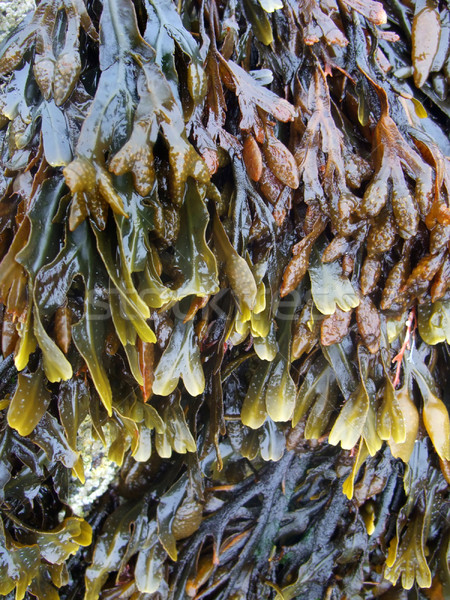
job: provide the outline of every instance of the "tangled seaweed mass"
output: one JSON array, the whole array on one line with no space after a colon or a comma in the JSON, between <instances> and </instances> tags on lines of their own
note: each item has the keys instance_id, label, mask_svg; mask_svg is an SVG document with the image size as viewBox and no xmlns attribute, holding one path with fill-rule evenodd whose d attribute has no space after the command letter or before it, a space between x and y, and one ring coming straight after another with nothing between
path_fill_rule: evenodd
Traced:
<instances>
[{"instance_id":1,"label":"tangled seaweed mass","mask_svg":"<svg viewBox=\"0 0 450 600\"><path fill-rule=\"evenodd\" d=\"M221 599L442 599L450 597L450 424L448 410L450 395L450 144L446 135L450 110L447 90L450 79L450 14L446 3L420 0L201 0L41 0L34 11L0 48L0 287L1 311L0 490L0 594L9 598L110 600ZM115 480L84 514L71 506L70 488L83 489L88 444L80 439L84 429L120 469Z\"/></svg>"}]
</instances>

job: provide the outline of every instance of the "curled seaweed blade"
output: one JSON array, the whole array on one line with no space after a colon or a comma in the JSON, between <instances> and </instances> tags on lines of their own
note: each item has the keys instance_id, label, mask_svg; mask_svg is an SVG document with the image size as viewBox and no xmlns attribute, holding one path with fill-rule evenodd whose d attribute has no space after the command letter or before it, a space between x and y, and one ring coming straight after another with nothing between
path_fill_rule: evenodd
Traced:
<instances>
[{"instance_id":1,"label":"curled seaweed blade","mask_svg":"<svg viewBox=\"0 0 450 600\"><path fill-rule=\"evenodd\" d=\"M150 243L145 267L139 291L141 296L150 308L160 308L175 302L175 294L173 290L164 284L161 278L161 263L157 252L153 245Z\"/></svg>"},{"instance_id":2,"label":"curled seaweed blade","mask_svg":"<svg viewBox=\"0 0 450 600\"><path fill-rule=\"evenodd\" d=\"M144 271L148 253L149 235L155 228L155 222L154 212L151 205L147 204L144 200L133 191L128 178L123 178L125 184L121 189L121 196L124 203L124 207L127 217L123 215L115 213L114 217L116 225L117 237L121 260L128 272L132 273Z\"/></svg>"},{"instance_id":3,"label":"curled seaweed blade","mask_svg":"<svg viewBox=\"0 0 450 600\"><path fill-rule=\"evenodd\" d=\"M78 431L80 426L88 414L89 402L89 389L87 383L80 377L76 377L69 381L61 384L58 397L58 411L61 423L64 429L66 439L70 447L73 451L77 451L77 443ZM79 479L83 479L83 473Z\"/></svg>"},{"instance_id":4,"label":"curled seaweed blade","mask_svg":"<svg viewBox=\"0 0 450 600\"><path fill-rule=\"evenodd\" d=\"M392 455L397 458L401 458L407 464L412 454L417 437L419 428L419 413L415 404L412 399L412 395L408 385L406 382L403 387L396 392L398 405L402 415L405 426L406 433L404 442L397 443L391 436L388 442Z\"/></svg>"},{"instance_id":5,"label":"curled seaweed blade","mask_svg":"<svg viewBox=\"0 0 450 600\"><path fill-rule=\"evenodd\" d=\"M16 596L17 600L23 599L29 585L37 574L40 563L40 552L37 544L28 545L20 544L6 538L3 522L0 519L0 554L1 558L0 567L0 593L7 595L16 588Z\"/></svg>"},{"instance_id":6,"label":"curled seaweed blade","mask_svg":"<svg viewBox=\"0 0 450 600\"><path fill-rule=\"evenodd\" d=\"M310 264L308 269L311 282L311 289L315 305L322 314L329 315L333 314L338 306L344 311L348 311L359 305L360 301L358 296L349 280L342 273L342 268L339 262L325 263L320 259L320 248L314 247L311 252Z\"/></svg>"},{"instance_id":7,"label":"curled seaweed blade","mask_svg":"<svg viewBox=\"0 0 450 600\"><path fill-rule=\"evenodd\" d=\"M182 454L186 454L186 452L195 452L197 448L196 443L190 431L183 411L180 405L179 394L173 394L167 398L166 402L163 402L160 410L161 418L165 425L164 431L157 428L155 439L155 443L158 454L164 458L169 458L172 454L172 449L176 452Z\"/></svg>"},{"instance_id":8,"label":"curled seaweed blade","mask_svg":"<svg viewBox=\"0 0 450 600\"><path fill-rule=\"evenodd\" d=\"M420 336L428 345L434 345L446 341L450 344L450 304L448 300L441 300L428 304L423 304L418 307L418 323Z\"/></svg>"},{"instance_id":9,"label":"curled seaweed blade","mask_svg":"<svg viewBox=\"0 0 450 600\"><path fill-rule=\"evenodd\" d=\"M188 392L192 396L197 396L203 392L205 385L205 379L202 366L200 360L200 354L199 349L194 337L194 330L192 320L185 323L181 320L177 319L167 347L162 356L155 370L153 386L153 392L158 395L167 396L175 390L181 377Z\"/></svg>"},{"instance_id":10,"label":"curled seaweed blade","mask_svg":"<svg viewBox=\"0 0 450 600\"><path fill-rule=\"evenodd\" d=\"M284 297L295 290L306 274L310 265L311 253L317 240L324 230L326 225L326 221L322 216L318 217L311 230L303 239L293 246L292 251L293 257L288 264L284 272L282 284L280 290L280 296Z\"/></svg>"},{"instance_id":11,"label":"curled seaweed blade","mask_svg":"<svg viewBox=\"0 0 450 600\"><path fill-rule=\"evenodd\" d=\"M334 387L335 379L332 369L326 360L321 356L313 364L306 374L298 393L291 426L295 427L303 417L307 414L311 407L313 407L319 402L321 398L326 397Z\"/></svg>"},{"instance_id":12,"label":"curled seaweed blade","mask_svg":"<svg viewBox=\"0 0 450 600\"><path fill-rule=\"evenodd\" d=\"M51 397L50 393L45 384L45 378L43 370L40 368L34 373L19 373L17 387L8 409L8 424L19 432L21 436L29 435L35 428L45 413L50 403Z\"/></svg>"},{"instance_id":13,"label":"curled seaweed blade","mask_svg":"<svg viewBox=\"0 0 450 600\"><path fill-rule=\"evenodd\" d=\"M34 283L40 270L54 258L58 248L61 232L61 225L53 223L49 226L55 215L63 192L63 182L61 178L54 181L45 181L40 192L35 198L33 205L27 215L31 225L30 234L27 244L17 256L17 261L21 263L28 272L30 285L34 287ZM33 312L34 322L34 334L43 353L43 363L46 375L50 382L70 379L72 375L72 366L63 353L44 328L43 319L51 317L51 312L47 312L43 305L40 295L34 289L34 308ZM47 234L43 235L44 229L48 230Z\"/></svg>"},{"instance_id":14,"label":"curled seaweed blade","mask_svg":"<svg viewBox=\"0 0 450 600\"><path fill-rule=\"evenodd\" d=\"M437 453L442 460L450 460L450 420L448 411L444 403L440 398L436 383L426 365L420 358L416 357L414 361L410 366L411 372L415 379L419 388L424 402L422 416L425 427L430 438Z\"/></svg>"},{"instance_id":15,"label":"curled seaweed blade","mask_svg":"<svg viewBox=\"0 0 450 600\"><path fill-rule=\"evenodd\" d=\"M316 398L308 414L306 421L304 434L306 439L318 439L325 434L328 429L329 420L335 408L335 399L338 392L338 388L331 369L327 369L326 378L321 381L316 388Z\"/></svg>"},{"instance_id":16,"label":"curled seaweed blade","mask_svg":"<svg viewBox=\"0 0 450 600\"><path fill-rule=\"evenodd\" d=\"M402 587L407 590L411 589L415 580L422 587L430 587L431 583L431 573L425 557L424 546L424 537L425 517L425 513L418 513L409 525L400 542L396 536L391 543L384 573L384 577L395 584L401 576Z\"/></svg>"},{"instance_id":17,"label":"curled seaweed blade","mask_svg":"<svg viewBox=\"0 0 450 600\"><path fill-rule=\"evenodd\" d=\"M259 0L244 0L244 7L245 13L252 27L253 32L258 41L267 46L271 44L274 41L272 28L270 20L266 12L272 12L273 10L267 10L266 7L262 6Z\"/></svg>"},{"instance_id":18,"label":"curled seaweed blade","mask_svg":"<svg viewBox=\"0 0 450 600\"><path fill-rule=\"evenodd\" d=\"M260 117L258 116L257 107L269 114L271 114L278 120L285 122L293 120L295 115L295 108L287 101L277 96L262 86L258 85L253 78L234 62L230 60L226 61L218 54L220 62L220 70L225 85L235 92L238 100L242 117L240 124L240 128L245 131L253 130L256 138L259 142L264 142L264 133Z\"/></svg>"},{"instance_id":19,"label":"curled seaweed blade","mask_svg":"<svg viewBox=\"0 0 450 600\"><path fill-rule=\"evenodd\" d=\"M156 533L156 525L153 521L154 529L148 536L143 549L139 551L136 562L135 571L135 575L136 585L139 591L144 593L151 594L157 592L159 588L163 586L165 582L164 577L164 567L167 556L166 552L161 544L158 540Z\"/></svg>"},{"instance_id":20,"label":"curled seaweed blade","mask_svg":"<svg viewBox=\"0 0 450 600\"><path fill-rule=\"evenodd\" d=\"M279 461L282 457L284 455L286 444L285 436L283 432L271 418L269 417L262 426L259 432L259 449L261 457L264 461Z\"/></svg>"},{"instance_id":21,"label":"curled seaweed blade","mask_svg":"<svg viewBox=\"0 0 450 600\"><path fill-rule=\"evenodd\" d=\"M174 522L179 508L186 493L188 482L186 477L181 477L164 495L159 502L157 510L158 536L164 548L167 552L172 560L176 561L177 557L176 540L173 531Z\"/></svg>"},{"instance_id":22,"label":"curled seaweed blade","mask_svg":"<svg viewBox=\"0 0 450 600\"><path fill-rule=\"evenodd\" d=\"M142 386L144 385L143 375L140 366L137 344L143 341L137 337L137 332L132 322L125 313L121 300L117 296L111 295L110 299L111 317L119 339L126 353L131 372L138 383ZM151 342L156 341L154 337Z\"/></svg>"},{"instance_id":23,"label":"curled seaweed blade","mask_svg":"<svg viewBox=\"0 0 450 600\"><path fill-rule=\"evenodd\" d=\"M119 0L119 2L105 1L100 21L101 50L100 55L100 68L102 72L90 110L81 130L76 149L76 158L64 170L67 183L73 194L82 194L93 219L102 230L105 225L105 207L99 212L97 205L103 203L109 204L115 213L126 215L121 197L114 188L112 178L106 169L105 160L105 152L116 152L125 142L135 107L132 53L138 49L144 56L153 56L153 51L139 35L134 8L129 0ZM109 115L105 120L103 115Z\"/></svg>"},{"instance_id":24,"label":"curled seaweed blade","mask_svg":"<svg viewBox=\"0 0 450 600\"><path fill-rule=\"evenodd\" d=\"M51 531L37 533L36 537L36 541L40 549L42 557L49 562L53 564L61 564L72 554L76 553L80 546L89 546L92 538L92 529L88 523L81 517L67 517L57 528Z\"/></svg>"},{"instance_id":25,"label":"curled seaweed blade","mask_svg":"<svg viewBox=\"0 0 450 600\"><path fill-rule=\"evenodd\" d=\"M290 373L291 361L291 339L292 319L298 300L294 297L288 297L286 305L281 304L278 313L278 334L277 338L279 350L275 357L270 364L270 371L267 384L264 395L267 413L271 420L278 422L287 421L291 419L295 407L297 391L295 384Z\"/></svg>"},{"instance_id":26,"label":"curled seaweed blade","mask_svg":"<svg viewBox=\"0 0 450 600\"><path fill-rule=\"evenodd\" d=\"M341 410L330 432L329 443L336 445L340 442L343 449L352 449L362 435L369 452L375 454L382 445L375 431L373 405L375 393L374 383L370 376L369 365L369 354L363 345L358 347L358 361L360 381L356 389L351 394ZM343 373L335 373L345 397L344 389L353 387L355 383L351 383L349 370L342 378Z\"/></svg>"},{"instance_id":27,"label":"curled seaweed blade","mask_svg":"<svg viewBox=\"0 0 450 600\"><path fill-rule=\"evenodd\" d=\"M144 39L156 50L155 62L164 72L171 82L171 86L175 97L178 98L178 77L175 64L175 57L176 47L180 48L189 60L187 71L187 85L193 102L201 102L206 92L206 80L199 49L193 37L186 29L173 3L168 0L145 0L145 6L147 11L148 21L144 35Z\"/></svg>"},{"instance_id":28,"label":"curled seaweed blade","mask_svg":"<svg viewBox=\"0 0 450 600\"><path fill-rule=\"evenodd\" d=\"M424 219L430 211L433 192L432 170L430 166L423 161L419 154L408 145L389 113L389 105L386 91L372 80L360 67L363 72L375 88L379 96L382 111L380 119L375 128L373 141L376 163L376 171L374 177L365 192L360 209L361 216L378 216L390 196L392 203L392 208L395 221L401 237L407 240L417 233L420 217ZM404 174L414 179L416 183L414 199L410 192ZM392 192L389 191L389 181L392 185Z\"/></svg>"},{"instance_id":29,"label":"curled seaweed blade","mask_svg":"<svg viewBox=\"0 0 450 600\"><path fill-rule=\"evenodd\" d=\"M96 543L93 556L92 563L86 571L85 578L86 593L85 594L85 600L96 600L110 572L116 570L130 540L130 532L132 525L138 517L142 507L140 502L128 502L120 507L107 518L103 530Z\"/></svg>"},{"instance_id":30,"label":"curled seaweed blade","mask_svg":"<svg viewBox=\"0 0 450 600\"><path fill-rule=\"evenodd\" d=\"M183 116L171 90L170 86L157 66L150 62L144 62L136 57L142 69L138 81L138 91L140 100L135 113L133 128L129 139L111 160L110 170L118 175L132 171L136 188L143 196L150 192L155 181L155 174L153 166L153 147L160 129L168 145L169 151L169 160L172 170L170 182L173 203L181 206L184 196L186 183L189 175L202 183L209 182L209 173L202 159L187 140ZM154 85L156 79L158 85ZM145 144L145 150L141 149Z\"/></svg>"},{"instance_id":31,"label":"curled seaweed blade","mask_svg":"<svg viewBox=\"0 0 450 600\"><path fill-rule=\"evenodd\" d=\"M41 119L41 128L45 157L48 163L53 167L66 166L72 159L73 154L69 134L67 120L62 110L52 101L44 101L39 112Z\"/></svg>"},{"instance_id":32,"label":"curled seaweed blade","mask_svg":"<svg viewBox=\"0 0 450 600\"><path fill-rule=\"evenodd\" d=\"M402 411L396 392L389 377L387 380L384 392L382 405L381 405L378 419L377 430L381 439L388 440L392 438L395 443L403 443L406 439L406 429Z\"/></svg>"},{"instance_id":33,"label":"curled seaweed blade","mask_svg":"<svg viewBox=\"0 0 450 600\"><path fill-rule=\"evenodd\" d=\"M150 312L148 306L140 296L134 285L131 272L127 268L125 260L118 260L114 252L114 246L110 235L106 232L99 231L98 229L94 228L98 251L102 259L115 291L119 296L124 311L143 340L149 342L154 342L156 339L146 321L150 316Z\"/></svg>"},{"instance_id":34,"label":"curled seaweed blade","mask_svg":"<svg viewBox=\"0 0 450 600\"><path fill-rule=\"evenodd\" d=\"M267 413L272 420L276 422L281 421L288 421L292 416L295 404L296 396L296 387L289 372L290 362L281 352L271 363L270 374L265 393L265 401Z\"/></svg>"},{"instance_id":35,"label":"curled seaweed blade","mask_svg":"<svg viewBox=\"0 0 450 600\"><path fill-rule=\"evenodd\" d=\"M65 431L56 418L47 412L42 418L30 434L30 439L45 452L50 461L54 462L59 461L68 469L74 469L75 472L79 472L82 479L82 473L79 461L80 456L78 452L71 448L66 438Z\"/></svg>"},{"instance_id":36,"label":"curled seaweed blade","mask_svg":"<svg viewBox=\"0 0 450 600\"><path fill-rule=\"evenodd\" d=\"M192 295L204 297L217 293L219 289L216 259L206 242L205 235L209 217L204 200L204 194L193 181L189 180L187 186L185 200L180 212L181 226L174 250L174 265L183 275L184 281L173 290L174 299L181 300L187 296Z\"/></svg>"},{"instance_id":37,"label":"curled seaweed blade","mask_svg":"<svg viewBox=\"0 0 450 600\"><path fill-rule=\"evenodd\" d=\"M356 457L353 463L351 472L344 482L343 485L343 492L347 497L350 500L354 497L354 487L356 478L361 467L369 456L369 452L364 440L361 440L357 452Z\"/></svg>"},{"instance_id":38,"label":"curled seaweed blade","mask_svg":"<svg viewBox=\"0 0 450 600\"><path fill-rule=\"evenodd\" d=\"M267 415L265 400L265 392L271 370L270 363L263 361L255 372L250 382L249 387L242 406L241 413L241 420L243 424L253 429L257 429L263 425Z\"/></svg>"},{"instance_id":39,"label":"curled seaweed blade","mask_svg":"<svg viewBox=\"0 0 450 600\"><path fill-rule=\"evenodd\" d=\"M85 283L84 306L84 312L81 318L72 328L73 341L86 362L100 397L109 413L112 409L112 396L111 387L101 358L104 353L105 331L105 324L104 295L107 288L107 276L101 263L96 259L95 242L87 224L83 223L73 232L66 230L66 238L64 246L54 260L40 270L36 283L36 293L48 312L54 310L64 304L70 287L75 277L81 275Z\"/></svg>"},{"instance_id":40,"label":"curled seaweed blade","mask_svg":"<svg viewBox=\"0 0 450 600\"><path fill-rule=\"evenodd\" d=\"M362 385L347 401L340 413L330 433L329 439L329 443L333 445L341 444L342 448L350 450L355 446L361 436L369 409L369 400Z\"/></svg>"},{"instance_id":41,"label":"curled seaweed blade","mask_svg":"<svg viewBox=\"0 0 450 600\"><path fill-rule=\"evenodd\" d=\"M414 443L417 432L418 420L418 414L416 409L409 396L410 381L407 377L402 388L397 391L391 380L388 359L388 345L383 325L382 334L382 342L381 359L385 376L385 386L383 396L383 400L378 410L377 427L377 431L381 439L388 440L391 448L398 448L398 452L404 456L408 454L411 443Z\"/></svg>"},{"instance_id":42,"label":"curled seaweed blade","mask_svg":"<svg viewBox=\"0 0 450 600\"><path fill-rule=\"evenodd\" d=\"M345 399L349 398L358 388L358 381L357 372L352 357L354 349L348 335L342 342L334 344L330 346L323 346L322 349L323 354L335 374L336 379L340 389Z\"/></svg>"},{"instance_id":43,"label":"curled seaweed blade","mask_svg":"<svg viewBox=\"0 0 450 600\"><path fill-rule=\"evenodd\" d=\"M32 292L28 283L25 269L15 258L26 245L30 234L30 223L28 219L24 219L17 231L16 235L0 265L0 292L3 303L9 303L7 315L12 313L11 318L6 318L5 322L10 322L10 336L15 343L9 347L5 326L2 339L2 349L5 355L15 350L15 360L16 368L20 371L27 366L30 354L36 349L36 341L33 331L33 312L31 299ZM22 292L13 302L15 284L19 281L23 281ZM13 316L20 317L19 323L14 327Z\"/></svg>"},{"instance_id":44,"label":"curled seaweed blade","mask_svg":"<svg viewBox=\"0 0 450 600\"><path fill-rule=\"evenodd\" d=\"M257 295L257 286L252 272L246 261L240 256L232 245L220 220L216 215L214 219L213 229L215 245L220 259L224 262L225 270L231 288L237 297L240 307L241 312L248 311L252 311L256 303Z\"/></svg>"}]
</instances>

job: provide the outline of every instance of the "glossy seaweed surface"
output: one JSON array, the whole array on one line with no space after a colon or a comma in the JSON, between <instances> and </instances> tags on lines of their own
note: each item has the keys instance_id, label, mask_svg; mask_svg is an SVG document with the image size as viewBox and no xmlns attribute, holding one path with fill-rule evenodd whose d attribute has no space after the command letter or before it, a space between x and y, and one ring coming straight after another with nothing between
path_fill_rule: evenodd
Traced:
<instances>
[{"instance_id":1,"label":"glossy seaweed surface","mask_svg":"<svg viewBox=\"0 0 450 600\"><path fill-rule=\"evenodd\" d=\"M442 599L450 597L450 424L448 410L450 394L450 177L448 117L450 14L446 3L432 0L221 0L40 0L34 13L0 47L0 298L1 302L0 493L0 596L43 600L288 599ZM105 492L83 511L73 503L73 488L82 496L99 446L119 470Z\"/></svg>"}]
</instances>

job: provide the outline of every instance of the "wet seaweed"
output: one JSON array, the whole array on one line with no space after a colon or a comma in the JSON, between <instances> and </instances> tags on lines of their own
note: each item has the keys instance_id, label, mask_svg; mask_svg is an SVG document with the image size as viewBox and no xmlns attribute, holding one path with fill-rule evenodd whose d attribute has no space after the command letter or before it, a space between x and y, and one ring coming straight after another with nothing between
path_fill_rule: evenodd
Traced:
<instances>
[{"instance_id":1,"label":"wet seaweed","mask_svg":"<svg viewBox=\"0 0 450 600\"><path fill-rule=\"evenodd\" d=\"M0 488L0 594L18 599L182 599L403 598L415 586L416 597L438 600L450 594L449 551L450 430L448 384L450 329L450 161L447 135L450 31L448 6L438 2L275 0L180 2L169 0L40 0L33 16L9 35L0 48L0 288L1 313ZM84 515L73 503L73 489L82 494L90 473L87 458L115 463L117 476ZM102 458L90 455L91 439L104 445Z\"/></svg>"}]
</instances>

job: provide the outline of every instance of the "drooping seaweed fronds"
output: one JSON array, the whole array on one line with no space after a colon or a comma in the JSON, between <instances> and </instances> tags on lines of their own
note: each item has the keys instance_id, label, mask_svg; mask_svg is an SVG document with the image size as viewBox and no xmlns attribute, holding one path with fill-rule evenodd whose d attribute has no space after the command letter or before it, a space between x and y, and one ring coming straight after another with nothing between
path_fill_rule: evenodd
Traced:
<instances>
[{"instance_id":1,"label":"drooping seaweed fronds","mask_svg":"<svg viewBox=\"0 0 450 600\"><path fill-rule=\"evenodd\" d=\"M40 0L34 14L0 47L0 300L2 304L0 431L0 595L43 599L131 599L374 598L416 586L434 600L450 595L449 548L450 424L448 406L450 319L450 145L447 138L450 27L448 6L432 2L246 0L239 2L148 0ZM121 471L105 493L83 515L74 513L70 498L75 482L83 490L89 431Z\"/></svg>"}]
</instances>

